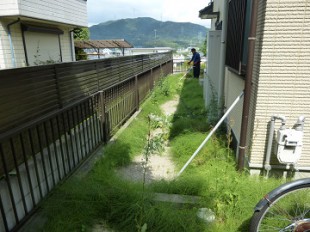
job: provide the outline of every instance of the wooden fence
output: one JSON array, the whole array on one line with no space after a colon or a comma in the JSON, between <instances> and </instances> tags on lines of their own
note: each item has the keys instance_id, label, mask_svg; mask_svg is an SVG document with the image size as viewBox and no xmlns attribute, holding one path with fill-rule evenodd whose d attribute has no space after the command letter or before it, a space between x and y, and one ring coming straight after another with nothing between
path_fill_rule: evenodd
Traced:
<instances>
[{"instance_id":1,"label":"wooden fence","mask_svg":"<svg viewBox=\"0 0 310 232\"><path fill-rule=\"evenodd\" d=\"M110 87L144 72L167 62L171 60L171 53L160 53L160 54L132 56L89 61L64 63L23 68L0 70L0 133L37 117L61 108L96 92Z\"/></svg>"},{"instance_id":2,"label":"wooden fence","mask_svg":"<svg viewBox=\"0 0 310 232\"><path fill-rule=\"evenodd\" d=\"M161 53L153 55L143 55L91 61L67 63L34 67L4 70L0 70L0 126L1 130L0 143L0 231L16 231L27 219L41 202L56 185L76 169L99 145L108 140L127 119L138 109L140 104L154 86L155 82L160 78L172 72L172 58L171 53Z\"/></svg>"}]
</instances>

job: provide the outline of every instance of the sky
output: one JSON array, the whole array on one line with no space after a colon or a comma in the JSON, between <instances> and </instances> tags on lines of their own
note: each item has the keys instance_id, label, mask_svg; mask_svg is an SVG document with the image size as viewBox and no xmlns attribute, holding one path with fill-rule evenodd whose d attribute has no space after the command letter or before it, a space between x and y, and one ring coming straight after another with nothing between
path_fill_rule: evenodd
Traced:
<instances>
[{"instance_id":1,"label":"sky","mask_svg":"<svg viewBox=\"0 0 310 232\"><path fill-rule=\"evenodd\" d=\"M192 0L188 1L180 0L87 0L88 21L88 25L90 26L94 25L111 20L115 20L129 18L146 17L150 17L160 21L189 22L202 25L206 27L210 27L210 20L206 19L199 19L199 10L203 9L209 4L210 0Z\"/></svg>"}]
</instances>

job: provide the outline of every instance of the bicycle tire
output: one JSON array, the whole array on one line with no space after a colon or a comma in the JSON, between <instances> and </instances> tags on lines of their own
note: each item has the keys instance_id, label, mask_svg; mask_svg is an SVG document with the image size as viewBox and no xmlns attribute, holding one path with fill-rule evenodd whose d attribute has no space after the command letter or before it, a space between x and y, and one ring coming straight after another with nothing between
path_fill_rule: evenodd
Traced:
<instances>
[{"instance_id":1,"label":"bicycle tire","mask_svg":"<svg viewBox=\"0 0 310 232\"><path fill-rule=\"evenodd\" d=\"M298 185L280 192L276 195L269 199L268 200L268 195L264 198L268 201L260 210L256 210L253 215L251 220L250 227L250 232L278 231L283 232L291 231L292 232L310 232L310 184L305 185Z\"/></svg>"}]
</instances>

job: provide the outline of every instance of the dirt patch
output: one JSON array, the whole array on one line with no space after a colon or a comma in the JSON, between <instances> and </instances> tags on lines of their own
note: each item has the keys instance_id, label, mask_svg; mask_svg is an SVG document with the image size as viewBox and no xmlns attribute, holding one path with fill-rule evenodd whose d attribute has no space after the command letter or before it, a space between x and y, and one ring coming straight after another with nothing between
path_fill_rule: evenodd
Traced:
<instances>
[{"instance_id":1,"label":"dirt patch","mask_svg":"<svg viewBox=\"0 0 310 232\"><path fill-rule=\"evenodd\" d=\"M170 149L165 141L163 145L164 151L160 154L151 154L147 162L144 155L140 155L136 156L132 162L128 166L118 169L117 172L119 176L126 180L136 182L143 182L143 176L145 171L145 183L147 184L153 181L164 180L171 180L175 178L177 174L176 172L174 163L172 162ZM177 108L179 101L179 96L174 99L160 106L163 113L167 116L173 115ZM104 221L103 223L95 225L92 231L95 232L103 231L106 232L112 232L113 230L109 229ZM151 131L151 137L153 137L164 133L161 127Z\"/></svg>"},{"instance_id":2,"label":"dirt patch","mask_svg":"<svg viewBox=\"0 0 310 232\"><path fill-rule=\"evenodd\" d=\"M145 170L145 183L151 183L152 181L165 180L170 180L176 177L175 165L172 161L171 156L170 149L167 144L163 144L164 150L161 155L155 154L151 154L147 162L146 161L143 155L136 156L130 165L123 167L118 170L119 175L128 180L137 182L139 181L143 182L143 175ZM173 115L177 109L179 102L179 97L176 97L172 100L167 102L160 106L163 113L168 116ZM156 135L162 133L162 129L158 128L150 133Z\"/></svg>"},{"instance_id":3,"label":"dirt patch","mask_svg":"<svg viewBox=\"0 0 310 232\"><path fill-rule=\"evenodd\" d=\"M172 100L168 101L162 105L160 107L163 113L168 116L171 115L172 115L176 112L178 104L179 104L179 96L176 97Z\"/></svg>"},{"instance_id":4,"label":"dirt patch","mask_svg":"<svg viewBox=\"0 0 310 232\"><path fill-rule=\"evenodd\" d=\"M143 182L144 170L145 172L145 183L151 183L152 181L156 181L164 179L165 180L172 180L175 176L175 168L173 163L170 158L169 151L165 151L162 155L154 154L150 156L147 163L143 155L136 156L131 164L118 170L119 175L125 179L130 181L139 182ZM168 148L165 150L169 150Z\"/></svg>"}]
</instances>

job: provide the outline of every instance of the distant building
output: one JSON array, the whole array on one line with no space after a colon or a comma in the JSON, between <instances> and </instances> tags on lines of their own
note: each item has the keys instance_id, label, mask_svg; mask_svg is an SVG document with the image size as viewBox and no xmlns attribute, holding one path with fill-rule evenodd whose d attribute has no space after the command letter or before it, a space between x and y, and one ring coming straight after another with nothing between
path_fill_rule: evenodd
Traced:
<instances>
[{"instance_id":1,"label":"distant building","mask_svg":"<svg viewBox=\"0 0 310 232\"><path fill-rule=\"evenodd\" d=\"M154 53L167 52L172 51L172 48L168 47L155 47L153 48L132 48L128 51L128 55L136 55L143 54Z\"/></svg>"}]
</instances>

